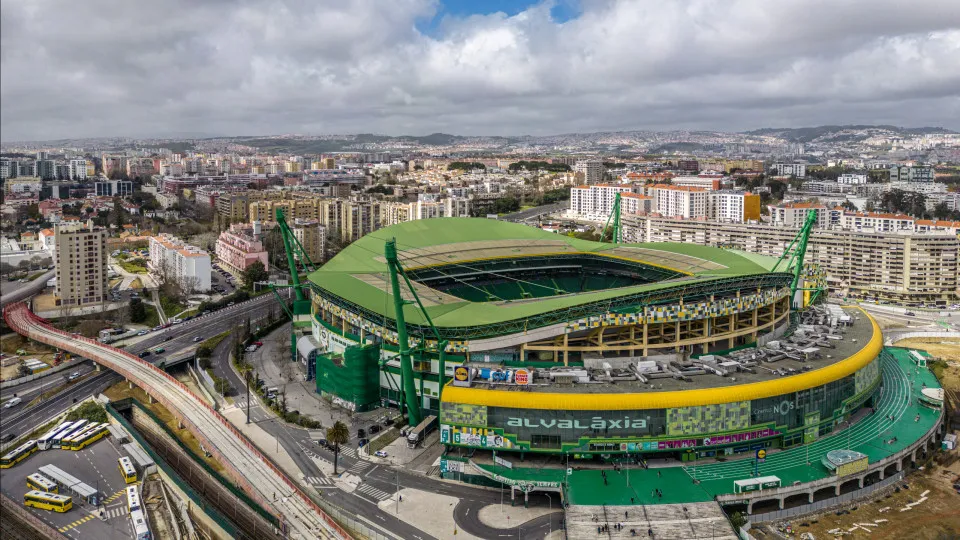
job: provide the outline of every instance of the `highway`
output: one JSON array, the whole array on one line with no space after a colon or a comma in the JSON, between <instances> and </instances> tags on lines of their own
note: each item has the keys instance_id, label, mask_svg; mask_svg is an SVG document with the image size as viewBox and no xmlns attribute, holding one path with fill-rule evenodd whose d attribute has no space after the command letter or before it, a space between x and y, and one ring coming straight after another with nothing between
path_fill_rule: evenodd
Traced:
<instances>
[{"instance_id":1,"label":"highway","mask_svg":"<svg viewBox=\"0 0 960 540\"><path fill-rule=\"evenodd\" d=\"M3 316L10 327L34 340L90 358L121 375L146 390L184 423L205 446L212 451L243 490L260 504L280 517L296 538L320 538L349 537L298 488L230 425L230 423L180 383L154 366L127 352L54 329L31 313L22 303L6 307Z\"/></svg>"},{"instance_id":2,"label":"highway","mask_svg":"<svg viewBox=\"0 0 960 540\"><path fill-rule=\"evenodd\" d=\"M55 271L51 270L46 272L35 280L12 289L8 289L2 292L0 296L0 307L4 307L10 304L24 300L32 296L44 288L47 282L55 276Z\"/></svg>"},{"instance_id":3,"label":"highway","mask_svg":"<svg viewBox=\"0 0 960 540\"><path fill-rule=\"evenodd\" d=\"M522 222L533 219L540 215L547 215L559 212L570 207L570 201L562 201L556 203L539 206L500 216L498 219L505 221Z\"/></svg>"}]
</instances>

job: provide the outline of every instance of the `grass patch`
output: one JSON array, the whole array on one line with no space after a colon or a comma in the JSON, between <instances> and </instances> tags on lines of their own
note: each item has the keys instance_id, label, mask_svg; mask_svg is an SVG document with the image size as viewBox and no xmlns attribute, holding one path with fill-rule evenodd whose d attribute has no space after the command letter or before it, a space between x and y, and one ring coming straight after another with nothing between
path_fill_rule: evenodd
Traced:
<instances>
[{"instance_id":1,"label":"grass patch","mask_svg":"<svg viewBox=\"0 0 960 540\"><path fill-rule=\"evenodd\" d=\"M207 458L200 449L200 443L189 430L179 428L176 418L159 402L149 403L149 398L143 390L136 386L131 389L127 387L127 382L121 382L103 391L112 401L118 401L127 398L137 399L144 408L148 409L185 445L198 461L206 463L219 473L224 474L225 470L224 466L214 458Z\"/></svg>"},{"instance_id":2,"label":"grass patch","mask_svg":"<svg viewBox=\"0 0 960 540\"><path fill-rule=\"evenodd\" d=\"M197 354L201 357L200 350L205 348L211 352L225 339L232 334L233 330L229 330L214 336L200 343Z\"/></svg>"},{"instance_id":3,"label":"grass patch","mask_svg":"<svg viewBox=\"0 0 960 540\"><path fill-rule=\"evenodd\" d=\"M159 296L161 306L165 315L169 318L173 317L177 314L186 309L184 305L179 303L177 300L160 293Z\"/></svg>"},{"instance_id":4,"label":"grass patch","mask_svg":"<svg viewBox=\"0 0 960 540\"><path fill-rule=\"evenodd\" d=\"M368 453L371 455L380 450L386 447L400 437L400 431L396 428L392 426L381 435L368 443Z\"/></svg>"},{"instance_id":5,"label":"grass patch","mask_svg":"<svg viewBox=\"0 0 960 540\"><path fill-rule=\"evenodd\" d=\"M129 288L132 289L143 289L143 284L141 279L140 278L136 278L130 283Z\"/></svg>"},{"instance_id":6,"label":"grass patch","mask_svg":"<svg viewBox=\"0 0 960 540\"><path fill-rule=\"evenodd\" d=\"M144 259L133 259L128 261L124 260L118 260L117 264L126 271L130 273L137 274L147 274L147 269L143 260Z\"/></svg>"}]
</instances>

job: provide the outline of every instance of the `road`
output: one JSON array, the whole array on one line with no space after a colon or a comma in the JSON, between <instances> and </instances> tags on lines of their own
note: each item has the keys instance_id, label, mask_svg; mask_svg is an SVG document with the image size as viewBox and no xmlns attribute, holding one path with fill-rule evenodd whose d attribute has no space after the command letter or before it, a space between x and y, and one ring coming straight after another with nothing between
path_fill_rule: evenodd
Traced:
<instances>
[{"instance_id":1,"label":"road","mask_svg":"<svg viewBox=\"0 0 960 540\"><path fill-rule=\"evenodd\" d=\"M9 287L14 283L7 282L3 282L4 288L0 294L0 307L24 300L35 294L44 288L47 282L55 276L55 271L50 270L31 282L20 284L18 282L16 287Z\"/></svg>"},{"instance_id":2,"label":"road","mask_svg":"<svg viewBox=\"0 0 960 540\"><path fill-rule=\"evenodd\" d=\"M518 537L518 528L522 538L541 539L551 530L559 528L562 518L558 499L552 500L552 506L558 509L551 517L544 516L510 529L497 529L486 526L478 518L479 510L485 506L501 503L500 492L451 483L360 459L353 446L343 449L340 456L340 470L362 477L362 484L352 493L342 491L326 478L317 463L317 459L333 464L333 453L312 441L307 430L280 421L272 411L261 405L259 400L254 396L251 408L251 420L277 440L298 467L301 476L308 479L325 479L328 483L307 482L315 487L320 495L346 511L365 518L401 538L427 540L433 536L379 508L377 503L396 494L398 482L401 489L410 488L446 495L460 499L453 516L461 530L481 538ZM245 382L230 365L229 357L231 349L226 340L215 348L210 359L215 375L228 379L237 392L239 400L245 402ZM544 494L531 494L530 506L549 506L550 502Z\"/></svg>"},{"instance_id":3,"label":"road","mask_svg":"<svg viewBox=\"0 0 960 540\"><path fill-rule=\"evenodd\" d=\"M95 370L93 363L89 362L82 362L69 369L65 369L55 373L50 373L40 378L11 387L0 389L0 399L17 396L27 403L39 394L41 390L48 391L58 387L64 385L68 376L72 373L77 373L82 377Z\"/></svg>"},{"instance_id":4,"label":"road","mask_svg":"<svg viewBox=\"0 0 960 540\"><path fill-rule=\"evenodd\" d=\"M561 202L539 206L504 215L499 217L499 220L520 222L535 219L538 215L551 214L561 211L569 207L569 201L563 201Z\"/></svg>"},{"instance_id":5,"label":"road","mask_svg":"<svg viewBox=\"0 0 960 540\"><path fill-rule=\"evenodd\" d=\"M169 375L128 353L82 338L78 338L57 330L41 322L22 303L6 308L4 314L5 320L10 327L32 339L88 357L113 370L145 389L185 424L190 430L227 468L228 473L247 494L280 517L293 533L302 538L316 537L335 538L348 536L301 491L272 465L221 416ZM277 493L282 494L275 500L271 500Z\"/></svg>"}]
</instances>

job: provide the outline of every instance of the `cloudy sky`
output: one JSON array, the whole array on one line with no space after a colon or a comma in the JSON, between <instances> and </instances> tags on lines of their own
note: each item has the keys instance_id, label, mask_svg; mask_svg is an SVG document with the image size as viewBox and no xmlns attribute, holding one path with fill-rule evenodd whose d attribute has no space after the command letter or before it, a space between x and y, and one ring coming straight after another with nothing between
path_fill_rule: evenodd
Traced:
<instances>
[{"instance_id":1,"label":"cloudy sky","mask_svg":"<svg viewBox=\"0 0 960 540\"><path fill-rule=\"evenodd\" d=\"M960 9L956 0L563 0L540 2L500 0L2 0L0 18L0 135L3 141L94 136L252 135L291 133L476 134L541 134L630 129L705 129L738 130L775 126L799 127L829 123L887 123L909 126L936 125L960 130Z\"/></svg>"}]
</instances>

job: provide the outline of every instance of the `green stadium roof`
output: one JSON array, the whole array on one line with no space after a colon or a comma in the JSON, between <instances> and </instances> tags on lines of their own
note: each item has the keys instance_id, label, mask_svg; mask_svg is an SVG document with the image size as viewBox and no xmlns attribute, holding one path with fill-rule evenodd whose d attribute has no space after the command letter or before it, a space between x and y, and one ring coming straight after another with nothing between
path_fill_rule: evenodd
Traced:
<instances>
[{"instance_id":1,"label":"green stadium roof","mask_svg":"<svg viewBox=\"0 0 960 540\"><path fill-rule=\"evenodd\" d=\"M522 319L544 313L641 292L682 287L731 277L767 274L776 262L774 258L704 246L677 243L611 244L582 240L524 225L483 218L439 218L411 221L381 229L356 240L308 278L315 287L375 314L393 320L393 303L386 284L388 271L384 256L385 242L395 238L399 257L405 268L432 265L438 266L491 257L530 257L552 253L575 254L592 254L622 258L645 264L678 270L688 275L676 279L621 288L514 301L471 302L440 293L420 284L416 286L435 325L439 327L478 326ZM408 323L421 324L425 322L417 309L409 309L405 311ZM482 257L472 258L463 254L471 252Z\"/></svg>"}]
</instances>

